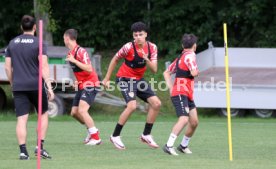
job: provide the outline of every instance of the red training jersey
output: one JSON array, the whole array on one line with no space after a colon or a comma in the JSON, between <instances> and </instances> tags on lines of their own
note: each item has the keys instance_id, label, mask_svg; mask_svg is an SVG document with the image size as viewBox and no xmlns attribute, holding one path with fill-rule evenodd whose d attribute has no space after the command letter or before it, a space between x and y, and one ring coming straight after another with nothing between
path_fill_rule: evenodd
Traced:
<instances>
[{"instance_id":1,"label":"red training jersey","mask_svg":"<svg viewBox=\"0 0 276 169\"><path fill-rule=\"evenodd\" d=\"M124 61L119 69L117 75L117 77L123 77L136 79L138 80L142 78L143 77L146 70L146 66L142 68L132 68L126 65ZM116 57L120 59L123 58L129 60L133 60L135 55L133 47L132 42L128 42L116 53L114 57ZM149 41L149 46L151 55L150 57L150 61L155 62L157 62L157 46L154 44L150 42ZM142 59L143 53L144 50L144 54L148 55L149 53L148 49L148 45L146 42L141 50L135 42L134 43L138 54Z\"/></svg>"},{"instance_id":2,"label":"red training jersey","mask_svg":"<svg viewBox=\"0 0 276 169\"><path fill-rule=\"evenodd\" d=\"M178 60L178 65L180 69L188 71L195 70L199 69L198 68L196 62L195 52L187 50L183 50L182 54L180 58L181 59L176 58L173 63L169 66L167 70L171 72L171 73L175 73L177 68L176 69L176 64ZM193 100L194 83L194 79L184 78L178 78L176 76L173 86L171 96L184 95L185 95L191 100Z\"/></svg>"},{"instance_id":3,"label":"red training jersey","mask_svg":"<svg viewBox=\"0 0 276 169\"><path fill-rule=\"evenodd\" d=\"M96 72L92 66L91 63L89 56L89 55L86 50L78 45L76 45L73 50L69 51L68 55L69 54L70 54L74 56L77 50L76 58L75 59L84 64L87 64L91 66L92 68L92 72L88 72L83 70L82 71L78 71L74 72L74 74L78 82L78 87L81 91L84 87L98 87L100 84L97 73ZM79 46L79 50L78 48Z\"/></svg>"}]
</instances>

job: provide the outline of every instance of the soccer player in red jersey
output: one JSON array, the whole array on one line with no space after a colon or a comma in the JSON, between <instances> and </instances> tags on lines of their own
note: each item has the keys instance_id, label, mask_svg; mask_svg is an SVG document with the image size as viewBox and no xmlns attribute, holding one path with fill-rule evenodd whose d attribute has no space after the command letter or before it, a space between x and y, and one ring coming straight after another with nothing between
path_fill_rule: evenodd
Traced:
<instances>
[{"instance_id":1,"label":"soccer player in red jersey","mask_svg":"<svg viewBox=\"0 0 276 169\"><path fill-rule=\"evenodd\" d=\"M147 35L147 26L141 22L137 22L132 24L131 28L133 35L134 41L126 43L115 55L112 59L105 77L102 82L104 86L109 87L111 74L118 63L119 59L124 59L124 62L119 69L116 76L117 76L116 81L120 88L123 96L127 104L126 108L121 114L118 122L113 133L110 138L110 140L116 148L121 149L125 149L125 146L121 140L120 135L122 129L131 114L136 110L137 104L136 100L136 96L149 104L148 114L144 130L140 137L141 141L148 144L151 148L159 148L158 144L153 140L151 133L152 128L159 111L161 105L161 101L159 99L155 94L151 88L149 84L143 77L147 67L154 73L158 72L157 71L157 48L155 44L146 40Z\"/></svg>"},{"instance_id":2,"label":"soccer player in red jersey","mask_svg":"<svg viewBox=\"0 0 276 169\"><path fill-rule=\"evenodd\" d=\"M73 105L71 111L71 115L82 124L84 124L88 131L88 135L84 141L84 144L89 145L99 145L101 142L98 129L95 126L94 122L92 118L89 114L88 111L96 96L98 90L99 84L98 76L96 72L92 66L89 56L86 50L77 44L77 38L78 34L75 29L69 29L65 31L63 38L65 44L70 50L65 61L69 61L72 68L75 76L77 80L78 90L75 97L73 101Z\"/></svg>"},{"instance_id":3,"label":"soccer player in red jersey","mask_svg":"<svg viewBox=\"0 0 276 169\"><path fill-rule=\"evenodd\" d=\"M187 125L186 132L181 143L177 148L181 152L186 154L190 154L192 153L188 146L190 139L194 133L197 127L198 123L198 119L197 112L193 97L194 85L194 77L198 76L199 72L197 67L195 53L197 45L197 37L192 34L184 34L182 41L182 47L184 48L180 57L176 58L174 61L167 69L164 73L164 78L168 87L169 87L171 94L171 99L176 111L176 115L178 116L178 120L174 126L168 140L166 145L163 148L164 152L173 155L178 155L175 151L173 147L175 141L177 137L185 126ZM172 85L171 79L171 75L175 73L175 79Z\"/></svg>"}]
</instances>

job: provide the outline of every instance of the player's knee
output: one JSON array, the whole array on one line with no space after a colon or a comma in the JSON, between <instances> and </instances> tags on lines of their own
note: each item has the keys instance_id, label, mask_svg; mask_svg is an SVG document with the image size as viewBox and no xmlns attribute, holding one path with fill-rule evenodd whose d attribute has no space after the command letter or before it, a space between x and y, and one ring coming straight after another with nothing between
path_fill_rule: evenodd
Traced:
<instances>
[{"instance_id":1,"label":"player's knee","mask_svg":"<svg viewBox=\"0 0 276 169\"><path fill-rule=\"evenodd\" d=\"M75 111L71 111L70 115L73 117L77 115L76 114L79 112Z\"/></svg>"},{"instance_id":2,"label":"player's knee","mask_svg":"<svg viewBox=\"0 0 276 169\"><path fill-rule=\"evenodd\" d=\"M191 122L191 127L193 128L197 128L197 127L199 123L199 121L197 120L193 120L195 121Z\"/></svg>"},{"instance_id":3,"label":"player's knee","mask_svg":"<svg viewBox=\"0 0 276 169\"><path fill-rule=\"evenodd\" d=\"M159 100L155 100L157 101L153 102L151 106L154 108L152 109L159 110L161 106L161 101Z\"/></svg>"},{"instance_id":4,"label":"player's knee","mask_svg":"<svg viewBox=\"0 0 276 169\"><path fill-rule=\"evenodd\" d=\"M137 106L136 102L129 102L127 105L127 109L129 109L131 111L135 111L137 107Z\"/></svg>"},{"instance_id":5,"label":"player's knee","mask_svg":"<svg viewBox=\"0 0 276 169\"><path fill-rule=\"evenodd\" d=\"M85 109L79 108L78 111L79 114L82 114L87 113L87 110Z\"/></svg>"}]
</instances>

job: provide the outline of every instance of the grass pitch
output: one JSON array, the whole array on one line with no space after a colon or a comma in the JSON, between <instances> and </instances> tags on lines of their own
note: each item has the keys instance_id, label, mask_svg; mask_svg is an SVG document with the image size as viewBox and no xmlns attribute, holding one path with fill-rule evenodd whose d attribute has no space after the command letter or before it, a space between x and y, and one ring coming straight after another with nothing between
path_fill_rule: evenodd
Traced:
<instances>
[{"instance_id":1,"label":"grass pitch","mask_svg":"<svg viewBox=\"0 0 276 169\"><path fill-rule=\"evenodd\" d=\"M272 169L276 168L276 123L275 119L256 119L252 118L236 119L232 119L233 141L233 161L229 162L228 149L227 122L225 118L204 118L200 119L200 124L196 133L190 143L190 147L193 152L192 155L181 154L177 157L168 155L163 152L161 147L166 143L171 129L176 119L177 118L158 118L152 133L156 141L161 146L159 149L152 149L140 142L139 138L144 126L144 122L139 118L133 118L127 123L122 132L122 139L127 148L125 151L115 149L108 139L113 130L117 120L102 120L103 116L95 116L96 125L100 130L103 144L98 146L86 146L81 143L86 134L85 128L69 118L60 120L51 119L45 146L54 159L50 160L42 160L41 169L142 169L177 169L181 168L192 169ZM36 121L30 120L28 124L28 137L27 146L31 159L28 161L22 161L18 160L19 150L15 135L15 126L16 122L12 119L7 120L0 116L0 133L1 137L0 142L0 169L27 169L36 168L36 159L33 152L36 142ZM180 143L182 136L177 139L175 146Z\"/></svg>"}]
</instances>

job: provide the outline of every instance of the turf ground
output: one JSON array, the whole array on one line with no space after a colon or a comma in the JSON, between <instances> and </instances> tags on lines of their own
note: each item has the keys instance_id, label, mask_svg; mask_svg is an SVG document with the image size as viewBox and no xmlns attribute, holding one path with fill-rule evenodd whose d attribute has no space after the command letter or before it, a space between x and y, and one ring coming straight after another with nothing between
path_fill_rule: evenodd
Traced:
<instances>
[{"instance_id":1,"label":"turf ground","mask_svg":"<svg viewBox=\"0 0 276 169\"><path fill-rule=\"evenodd\" d=\"M228 151L227 128L226 118L204 118L200 119L200 124L196 133L191 141L190 147L193 152L192 156L181 154L177 157L168 155L163 152L161 148L153 150L146 145L140 142L138 138L143 129L144 123L140 118L133 118L137 120L130 120L122 131L122 138L127 148L125 151L116 150L109 141L109 137L112 132L116 122L113 120L105 120L100 116L96 116L96 123L101 132L101 136L103 140L103 144L98 146L86 146L81 143L86 134L84 128L76 122L72 120L55 120L51 119L45 147L54 158L51 160L42 160L41 169L48 169L129 169L181 169L179 168L194 169L272 169L276 169L276 123L275 119L258 119L252 118L232 119L233 141L233 162L229 161ZM29 169L36 168L36 159L33 154L33 150L35 146L36 142L35 134L36 122L31 120L28 124L28 140L27 145L31 160L27 161L18 161L18 148L15 136L15 121L0 117L0 169ZM154 127L153 134L156 142L163 146L166 142L175 118L164 118L160 117ZM183 137L179 137L176 142L177 146Z\"/></svg>"}]
</instances>

